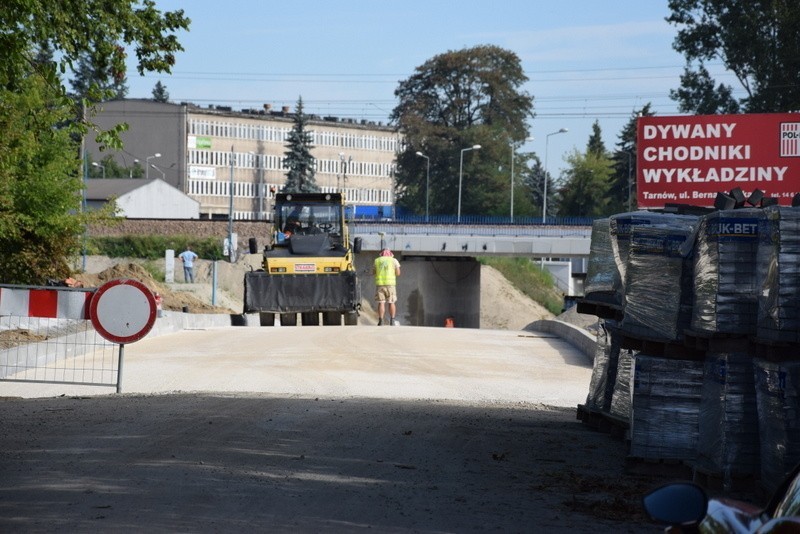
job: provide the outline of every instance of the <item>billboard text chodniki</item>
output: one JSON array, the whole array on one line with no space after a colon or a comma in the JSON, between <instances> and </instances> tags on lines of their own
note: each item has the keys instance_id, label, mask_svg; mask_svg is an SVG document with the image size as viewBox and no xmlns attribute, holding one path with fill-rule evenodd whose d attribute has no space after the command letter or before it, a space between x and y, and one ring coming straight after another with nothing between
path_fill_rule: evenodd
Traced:
<instances>
[{"instance_id":1,"label":"billboard text chodniki","mask_svg":"<svg viewBox=\"0 0 800 534\"><path fill-rule=\"evenodd\" d=\"M711 207L718 192L725 192L738 187L748 196L756 188L777 199L781 205L790 205L793 196L800 191L800 114L744 114L740 115L720 115L657 117L641 117L637 123L637 200L639 208L660 208L672 203Z\"/></svg>"}]
</instances>

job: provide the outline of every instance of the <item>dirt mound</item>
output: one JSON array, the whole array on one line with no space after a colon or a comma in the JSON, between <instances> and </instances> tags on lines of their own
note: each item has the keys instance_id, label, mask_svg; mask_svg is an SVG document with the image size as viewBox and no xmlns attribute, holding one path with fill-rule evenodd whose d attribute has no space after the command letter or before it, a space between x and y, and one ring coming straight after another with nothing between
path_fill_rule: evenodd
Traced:
<instances>
[{"instance_id":1,"label":"dirt mound","mask_svg":"<svg viewBox=\"0 0 800 534\"><path fill-rule=\"evenodd\" d=\"M43 335L37 334L25 329L15 329L13 330L7 330L0 332L0 349L7 349L15 346L47 340L47 337Z\"/></svg>"},{"instance_id":2,"label":"dirt mound","mask_svg":"<svg viewBox=\"0 0 800 534\"><path fill-rule=\"evenodd\" d=\"M544 307L531 299L515 287L496 269L490 266L482 265L481 270L481 294L480 327L485 329L522 330L530 323L539 320L550 319L554 316Z\"/></svg>"},{"instance_id":3,"label":"dirt mound","mask_svg":"<svg viewBox=\"0 0 800 534\"><path fill-rule=\"evenodd\" d=\"M161 295L163 299L162 306L164 310L180 311L187 307L190 313L236 313L227 308L209 305L190 292L182 291L174 291L168 286L156 281L146 269L137 263L123 263L113 265L98 273L79 273L72 276L86 287L98 287L111 280L118 279L132 279L140 282L153 292Z\"/></svg>"}]
</instances>

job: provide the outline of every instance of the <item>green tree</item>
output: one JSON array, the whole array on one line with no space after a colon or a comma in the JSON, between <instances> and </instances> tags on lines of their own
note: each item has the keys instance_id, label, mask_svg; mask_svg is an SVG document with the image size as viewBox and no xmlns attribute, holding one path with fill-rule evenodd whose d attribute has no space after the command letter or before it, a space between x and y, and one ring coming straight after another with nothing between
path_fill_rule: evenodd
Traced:
<instances>
[{"instance_id":1,"label":"green tree","mask_svg":"<svg viewBox=\"0 0 800 534\"><path fill-rule=\"evenodd\" d=\"M587 144L587 154L593 154L599 156L606 156L606 148L602 138L602 132L598 121L596 119L592 126L592 134L591 134Z\"/></svg>"},{"instance_id":2,"label":"green tree","mask_svg":"<svg viewBox=\"0 0 800 534\"><path fill-rule=\"evenodd\" d=\"M168 72L173 64L175 53L182 49L173 32L188 27L189 21L181 11L162 13L156 9L153 1L108 0L103 2L64 2L60 0L9 0L0 9L0 49L4 52L0 65L0 175L0 277L3 282L42 284L48 278L63 278L70 273L68 259L79 251L82 231L88 221L106 216L107 212L81 212L84 165L81 159L76 134L85 134L91 125L90 120L75 122L75 107L60 76L75 65L86 53L92 64L119 79L124 79L127 46L135 50L139 75L151 71ZM99 141L118 148L121 144L118 134L124 125L99 134ZM87 110L95 99L81 98L80 107Z\"/></svg>"},{"instance_id":3,"label":"green tree","mask_svg":"<svg viewBox=\"0 0 800 534\"><path fill-rule=\"evenodd\" d=\"M562 216L597 217L609 215L607 194L613 163L606 155L600 155L593 153L582 154L576 150L567 158L568 168L564 171L565 179L557 194L558 214Z\"/></svg>"},{"instance_id":4,"label":"green tree","mask_svg":"<svg viewBox=\"0 0 800 534\"><path fill-rule=\"evenodd\" d=\"M652 104L648 103L639 110L633 113L619 135L615 150L611 156L613 163L613 174L610 179L608 194L608 210L609 214L619 213L636 209L637 205L636 201L637 145L637 118L653 116L654 112L650 109Z\"/></svg>"},{"instance_id":5,"label":"green tree","mask_svg":"<svg viewBox=\"0 0 800 534\"><path fill-rule=\"evenodd\" d=\"M89 54L91 64L102 72L108 72L114 80L125 78L127 49L132 47L137 59L136 70L141 75L150 72L169 72L175 61L175 54L183 49L174 32L188 29L190 22L182 10L161 13L153 0L109 0L102 2L64 2L60 0L9 0L0 11L0 48L3 52L3 59L0 63L0 87L12 90L30 75L30 67L34 65L35 73L58 91L57 97L65 106L70 104L66 89L59 75L75 67L82 55ZM32 62L36 47L48 46L58 60L46 64ZM121 146L118 134L125 126L121 126L106 132L100 132L98 140L117 148ZM92 103L103 100L100 89L90 93L91 98L81 100L80 107L90 111ZM91 123L83 122L73 125L83 132L87 131Z\"/></svg>"},{"instance_id":6,"label":"green tree","mask_svg":"<svg viewBox=\"0 0 800 534\"><path fill-rule=\"evenodd\" d=\"M794 0L669 0L670 16L666 19L680 29L672 47L685 56L687 63L681 82L681 88L672 92L672 97L679 102L681 111L692 113L732 113L741 110L752 113L767 112L786 112L800 109L800 5ZM727 70L734 74L746 96L736 100L732 86L715 83L706 67L706 62L721 61Z\"/></svg>"},{"instance_id":7,"label":"green tree","mask_svg":"<svg viewBox=\"0 0 800 534\"><path fill-rule=\"evenodd\" d=\"M144 172L139 164L134 164L134 167L128 168L118 163L112 155L107 155L99 162L95 162L89 161L88 172L88 178L126 178L133 177L134 173L137 169L140 173Z\"/></svg>"},{"instance_id":8,"label":"green tree","mask_svg":"<svg viewBox=\"0 0 800 534\"><path fill-rule=\"evenodd\" d=\"M75 97L92 103L125 98L128 92L127 79L124 72L111 73L108 66L102 67L96 66L90 53L86 52L78 58L73 77L70 83Z\"/></svg>"},{"instance_id":9,"label":"green tree","mask_svg":"<svg viewBox=\"0 0 800 534\"><path fill-rule=\"evenodd\" d=\"M549 172L547 174L538 155L532 153L526 154L525 161L528 163L522 167L521 174L521 179L525 185L527 196L528 194L528 203L531 207L529 215L535 215L541 217L544 206L543 197L545 191L544 186L544 180L547 179L547 206L548 216L555 212L556 202L556 188L552 177Z\"/></svg>"},{"instance_id":10,"label":"green tree","mask_svg":"<svg viewBox=\"0 0 800 534\"><path fill-rule=\"evenodd\" d=\"M302 97L299 97L296 108L293 127L288 136L284 162L284 168L288 169L284 192L318 192L321 188L316 184L315 173L315 158L310 154L313 147L311 135L307 128L308 118L304 113Z\"/></svg>"},{"instance_id":11,"label":"green tree","mask_svg":"<svg viewBox=\"0 0 800 534\"><path fill-rule=\"evenodd\" d=\"M400 82L395 92L399 102L392 112L392 123L404 132L406 144L403 151L398 154L396 180L398 205L420 214L425 212L427 191L426 174L428 160L417 155L419 151L430 158L430 214L455 214L458 209L459 174L462 178L462 214L509 214L510 170L508 165L498 166L498 162L509 162L511 146L528 138L527 119L533 116L533 98L520 89L528 80L515 53L495 46L484 45L438 55L416 68L412 76ZM480 144L482 149L463 152L463 173L461 168L462 150Z\"/></svg>"},{"instance_id":12,"label":"green tree","mask_svg":"<svg viewBox=\"0 0 800 534\"><path fill-rule=\"evenodd\" d=\"M76 142L67 130L51 127L72 117L71 107L58 104L58 95L40 77L30 76L17 82L14 90L0 88L0 130L4 132L0 139L0 254L0 279L3 283L44 284L48 278L62 279L70 274L68 258L75 256L80 249L80 237L86 224L108 214L102 212L80 213L83 186Z\"/></svg>"},{"instance_id":13,"label":"green tree","mask_svg":"<svg viewBox=\"0 0 800 534\"><path fill-rule=\"evenodd\" d=\"M169 102L169 94L167 90L166 91L166 86L162 84L160 80L158 80L152 91L152 96L154 101L158 102L165 103Z\"/></svg>"}]
</instances>

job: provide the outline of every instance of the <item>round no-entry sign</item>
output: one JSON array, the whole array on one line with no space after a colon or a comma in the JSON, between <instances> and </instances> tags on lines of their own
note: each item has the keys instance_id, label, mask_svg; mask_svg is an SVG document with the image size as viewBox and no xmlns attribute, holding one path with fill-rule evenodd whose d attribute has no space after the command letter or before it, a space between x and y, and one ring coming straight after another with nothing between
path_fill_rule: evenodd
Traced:
<instances>
[{"instance_id":1,"label":"round no-entry sign","mask_svg":"<svg viewBox=\"0 0 800 534\"><path fill-rule=\"evenodd\" d=\"M155 323L157 309L155 299L151 291L139 281L128 279L117 279L105 283L94 293L89 306L89 317L94 327L103 338L116 343L124 344L136 341L147 335Z\"/></svg>"}]
</instances>

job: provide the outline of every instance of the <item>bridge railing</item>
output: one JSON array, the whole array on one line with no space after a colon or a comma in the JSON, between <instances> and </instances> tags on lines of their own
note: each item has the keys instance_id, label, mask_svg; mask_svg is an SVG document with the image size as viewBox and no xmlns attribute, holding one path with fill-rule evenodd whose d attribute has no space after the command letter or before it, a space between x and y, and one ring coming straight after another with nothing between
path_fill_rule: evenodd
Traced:
<instances>
[{"instance_id":1,"label":"bridge railing","mask_svg":"<svg viewBox=\"0 0 800 534\"><path fill-rule=\"evenodd\" d=\"M408 225L425 224L456 226L468 226L472 225L491 226L591 226L594 220L590 217L549 217L544 221L539 217L518 217L512 218L508 216L461 216L460 220L456 215L434 215L430 216L420 215L405 215L388 218L384 218L371 215L358 215L350 222L357 223L388 223Z\"/></svg>"},{"instance_id":2,"label":"bridge railing","mask_svg":"<svg viewBox=\"0 0 800 534\"><path fill-rule=\"evenodd\" d=\"M464 223L458 224L414 223L395 221L388 222L366 221L354 221L351 225L351 232L360 235L384 233L388 235L405 235L472 236L521 237L559 238L568 237L591 237L591 226L523 225L469 224Z\"/></svg>"}]
</instances>

